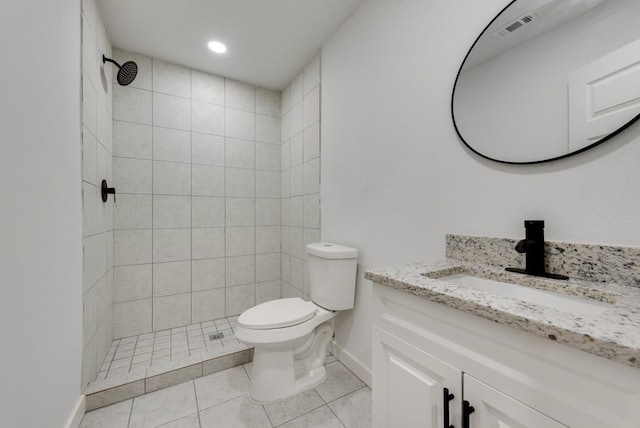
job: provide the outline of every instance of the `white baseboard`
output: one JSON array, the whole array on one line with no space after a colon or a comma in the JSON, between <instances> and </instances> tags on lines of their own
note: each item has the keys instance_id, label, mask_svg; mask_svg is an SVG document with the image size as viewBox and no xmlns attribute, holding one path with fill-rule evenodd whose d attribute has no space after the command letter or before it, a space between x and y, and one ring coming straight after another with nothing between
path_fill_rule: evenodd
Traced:
<instances>
[{"instance_id":1,"label":"white baseboard","mask_svg":"<svg viewBox=\"0 0 640 428\"><path fill-rule=\"evenodd\" d=\"M372 387L372 376L371 371L367 368L359 361L346 351L342 348L334 341L332 341L331 346L331 353L364 382L370 387Z\"/></svg>"},{"instance_id":2,"label":"white baseboard","mask_svg":"<svg viewBox=\"0 0 640 428\"><path fill-rule=\"evenodd\" d=\"M77 428L79 427L86 410L86 395L81 395L78 399L70 415L66 424L65 423L65 428Z\"/></svg>"}]
</instances>

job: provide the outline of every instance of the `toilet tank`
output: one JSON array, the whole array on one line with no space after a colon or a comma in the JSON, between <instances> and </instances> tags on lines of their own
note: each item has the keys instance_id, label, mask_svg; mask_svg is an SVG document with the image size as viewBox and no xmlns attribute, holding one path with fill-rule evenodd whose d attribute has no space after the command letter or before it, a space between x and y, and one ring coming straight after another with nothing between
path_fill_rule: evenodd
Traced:
<instances>
[{"instance_id":1,"label":"toilet tank","mask_svg":"<svg viewBox=\"0 0 640 428\"><path fill-rule=\"evenodd\" d=\"M354 305L357 262L358 251L356 249L331 243L320 242L306 245L308 257L310 281L310 291L312 301L323 308L334 311L351 309Z\"/></svg>"}]
</instances>

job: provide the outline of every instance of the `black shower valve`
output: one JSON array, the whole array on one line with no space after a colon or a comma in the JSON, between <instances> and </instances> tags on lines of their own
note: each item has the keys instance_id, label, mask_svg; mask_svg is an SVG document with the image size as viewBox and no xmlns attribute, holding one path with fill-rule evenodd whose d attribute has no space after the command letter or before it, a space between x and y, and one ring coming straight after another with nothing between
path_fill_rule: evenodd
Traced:
<instances>
[{"instance_id":1,"label":"black shower valve","mask_svg":"<svg viewBox=\"0 0 640 428\"><path fill-rule=\"evenodd\" d=\"M114 198L114 204L116 201L116 191L114 187L108 187L107 182L104 178L101 184L101 191L102 201L106 203L107 201L108 194L113 194Z\"/></svg>"}]
</instances>

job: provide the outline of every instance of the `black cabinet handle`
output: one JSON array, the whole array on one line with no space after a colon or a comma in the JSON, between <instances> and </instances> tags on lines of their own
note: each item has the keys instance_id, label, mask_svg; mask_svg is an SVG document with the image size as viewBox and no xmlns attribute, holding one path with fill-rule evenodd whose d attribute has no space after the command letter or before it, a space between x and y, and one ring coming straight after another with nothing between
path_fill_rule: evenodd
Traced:
<instances>
[{"instance_id":1,"label":"black cabinet handle","mask_svg":"<svg viewBox=\"0 0 640 428\"><path fill-rule=\"evenodd\" d=\"M463 428L470 428L470 417L469 419L470 414L474 412L476 408L472 407L468 401L464 400L463 403Z\"/></svg>"},{"instance_id":2,"label":"black cabinet handle","mask_svg":"<svg viewBox=\"0 0 640 428\"><path fill-rule=\"evenodd\" d=\"M443 390L444 418L444 428L455 428L454 425L450 425L450 419L449 402L455 398L454 394L450 393L448 389L449 388L444 388Z\"/></svg>"}]
</instances>

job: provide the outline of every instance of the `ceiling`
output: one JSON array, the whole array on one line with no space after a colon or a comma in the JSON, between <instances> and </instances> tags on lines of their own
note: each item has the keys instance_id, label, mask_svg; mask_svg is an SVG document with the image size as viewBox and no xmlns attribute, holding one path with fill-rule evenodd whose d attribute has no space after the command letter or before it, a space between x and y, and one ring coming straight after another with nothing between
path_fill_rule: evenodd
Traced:
<instances>
[{"instance_id":1,"label":"ceiling","mask_svg":"<svg viewBox=\"0 0 640 428\"><path fill-rule=\"evenodd\" d=\"M115 47L183 65L192 68L272 89L280 90L285 87L306 62L341 25L363 0L97 0L111 43ZM228 51L223 54L214 54L206 48L209 40L218 40L226 44Z\"/></svg>"}]
</instances>

